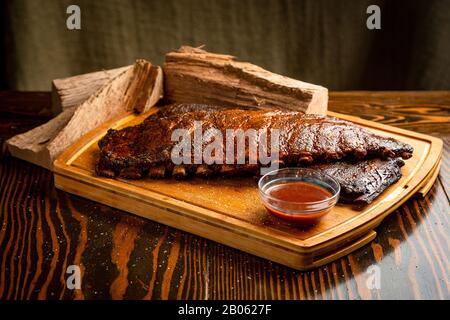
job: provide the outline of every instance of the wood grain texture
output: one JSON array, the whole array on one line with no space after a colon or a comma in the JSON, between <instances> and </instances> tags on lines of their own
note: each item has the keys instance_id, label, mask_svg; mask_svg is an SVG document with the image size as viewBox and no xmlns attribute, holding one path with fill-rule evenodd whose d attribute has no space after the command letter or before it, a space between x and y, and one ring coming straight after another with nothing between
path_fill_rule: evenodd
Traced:
<instances>
[{"instance_id":1,"label":"wood grain texture","mask_svg":"<svg viewBox=\"0 0 450 320\"><path fill-rule=\"evenodd\" d=\"M426 197L410 199L377 228L378 235L372 243L339 260L310 272L300 272L195 236L74 196L55 190L50 172L4 154L1 155L0 176L0 299L107 299L114 298L137 299L175 299L179 298L210 299L395 299L403 298L450 299L449 199L448 195L450 140L450 92L367 93L361 92L330 94L330 109L438 136L445 141L445 153L438 181ZM28 125L46 121L22 116L18 110L0 119L0 137L5 138ZM65 267L72 264L80 265L82 274L82 290L69 290L65 285ZM378 267L381 275L381 288L372 290L366 286L372 266ZM0 99L0 112L8 108ZM11 124L18 128L11 130Z\"/></svg>"}]
</instances>

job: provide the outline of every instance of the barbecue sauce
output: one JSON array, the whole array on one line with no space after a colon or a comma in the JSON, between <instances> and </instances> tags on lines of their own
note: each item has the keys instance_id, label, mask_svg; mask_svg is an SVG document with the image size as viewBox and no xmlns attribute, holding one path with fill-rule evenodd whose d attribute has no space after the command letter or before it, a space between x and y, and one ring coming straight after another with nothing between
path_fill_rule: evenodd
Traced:
<instances>
[{"instance_id":1,"label":"barbecue sauce","mask_svg":"<svg viewBox=\"0 0 450 320\"><path fill-rule=\"evenodd\" d=\"M332 197L332 194L326 189L316 185L304 182L289 182L272 186L265 191L271 197L286 202L286 205L281 202L277 202L278 210L267 207L268 211L277 216L283 219L302 224L314 224L322 217L332 209L326 209L312 213L298 214L290 214L282 212L283 211L292 210L294 205L296 210L306 209L307 203L323 201Z\"/></svg>"}]
</instances>

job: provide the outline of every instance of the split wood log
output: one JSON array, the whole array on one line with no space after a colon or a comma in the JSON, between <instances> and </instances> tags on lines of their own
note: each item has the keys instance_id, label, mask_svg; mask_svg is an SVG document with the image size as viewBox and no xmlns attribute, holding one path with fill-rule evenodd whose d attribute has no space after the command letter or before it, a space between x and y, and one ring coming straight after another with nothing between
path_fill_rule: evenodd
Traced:
<instances>
[{"instance_id":1,"label":"split wood log","mask_svg":"<svg viewBox=\"0 0 450 320\"><path fill-rule=\"evenodd\" d=\"M52 80L52 90L51 94L52 102L52 111L55 116L67 108L77 106L86 100L108 82L120 74L124 71L133 67L133 65L124 67L88 73L65 78Z\"/></svg>"},{"instance_id":2,"label":"split wood log","mask_svg":"<svg viewBox=\"0 0 450 320\"><path fill-rule=\"evenodd\" d=\"M235 57L228 55L211 53L201 49L185 46L166 55L164 67L164 81L165 101L169 103L199 103L223 105L266 107L274 107L311 113L326 115L328 100L328 90L324 87L296 80L270 72L250 63L236 61Z\"/></svg>"},{"instance_id":3,"label":"split wood log","mask_svg":"<svg viewBox=\"0 0 450 320\"><path fill-rule=\"evenodd\" d=\"M83 135L107 121L130 111L144 112L157 103L163 94L163 86L162 71L160 67L152 65L144 60L139 60L130 68L125 68L121 72L99 89L80 105L73 107L68 107L59 115L45 124L22 134L13 137L5 142L12 155L52 170L53 161L59 154Z\"/></svg>"}]
</instances>

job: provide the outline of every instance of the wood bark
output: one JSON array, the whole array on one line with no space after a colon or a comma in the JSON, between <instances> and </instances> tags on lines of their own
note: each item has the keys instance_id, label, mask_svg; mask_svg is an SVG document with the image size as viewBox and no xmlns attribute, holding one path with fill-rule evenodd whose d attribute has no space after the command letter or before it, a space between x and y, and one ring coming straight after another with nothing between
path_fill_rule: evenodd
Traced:
<instances>
[{"instance_id":1,"label":"wood bark","mask_svg":"<svg viewBox=\"0 0 450 320\"><path fill-rule=\"evenodd\" d=\"M167 54L163 69L164 73L165 100L169 103L199 103L225 105L264 107L272 107L300 111L306 113L326 114L328 99L328 90L323 87L293 79L270 72L250 63L237 61L233 56L208 52L202 49L184 46L179 49Z\"/></svg>"}]
</instances>

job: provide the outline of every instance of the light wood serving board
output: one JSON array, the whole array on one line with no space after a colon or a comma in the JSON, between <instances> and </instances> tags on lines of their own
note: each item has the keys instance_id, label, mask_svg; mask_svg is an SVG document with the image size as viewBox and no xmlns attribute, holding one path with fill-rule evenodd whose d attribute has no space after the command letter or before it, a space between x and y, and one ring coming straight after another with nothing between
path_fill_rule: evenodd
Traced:
<instances>
[{"instance_id":1,"label":"light wood serving board","mask_svg":"<svg viewBox=\"0 0 450 320\"><path fill-rule=\"evenodd\" d=\"M430 188L437 175L443 144L441 139L345 115L329 112L329 115L352 121L377 133L393 137L410 144L414 147L414 154L402 169L403 177L395 184L390 187L375 201L361 210L357 210L347 205L338 205L318 225L311 227L300 227L278 219L268 214L259 199L257 184L253 178L212 178L207 180L196 178L184 181L147 179L141 180L111 179L95 176L94 166L99 154L97 142L106 132L108 128L122 128L140 122L152 112L142 115L126 115L120 119L108 123L84 136L61 155L54 163L55 183L57 188L195 234L300 270L306 270L322 265L349 253L372 240L377 235L374 230L387 215L393 211L411 196L417 193L424 195Z\"/></svg>"}]
</instances>

